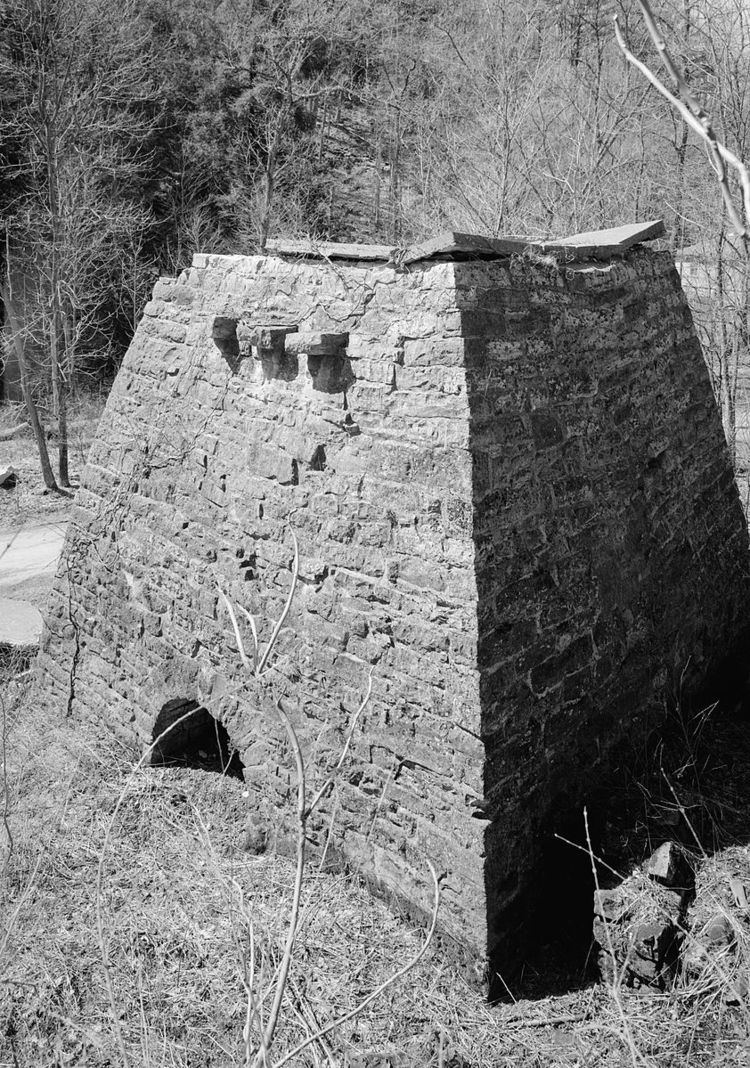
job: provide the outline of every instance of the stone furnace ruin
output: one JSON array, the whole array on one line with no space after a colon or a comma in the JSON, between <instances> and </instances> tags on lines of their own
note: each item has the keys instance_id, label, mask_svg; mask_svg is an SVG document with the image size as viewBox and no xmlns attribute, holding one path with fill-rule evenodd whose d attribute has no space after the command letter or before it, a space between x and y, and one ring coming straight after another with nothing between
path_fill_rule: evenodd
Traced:
<instances>
[{"instance_id":1,"label":"stone furnace ruin","mask_svg":"<svg viewBox=\"0 0 750 1068\"><path fill-rule=\"evenodd\" d=\"M419 914L431 906L427 856L444 878L440 926L446 942L480 963L505 943L514 910L559 813L578 809L591 783L607 774L624 739L638 737L668 704L697 691L725 658L750 621L747 535L710 383L671 255L638 244L662 231L650 223L543 244L451 234L407 251L362 245L283 245L261 256L196 255L191 269L158 283L111 394L85 474L56 582L40 659L45 688L64 712L105 722L142 748L190 708L196 711L168 743L177 758L217 737L220 750L247 781L249 813L280 848L292 832L296 774L275 702L282 698L308 759L311 792L335 762L371 674L372 693L335 786L310 834L335 862L349 864ZM300 581L271 672L258 681L243 672L220 589L257 619L263 644L288 595L293 555L292 531L299 542Z\"/></svg>"}]
</instances>

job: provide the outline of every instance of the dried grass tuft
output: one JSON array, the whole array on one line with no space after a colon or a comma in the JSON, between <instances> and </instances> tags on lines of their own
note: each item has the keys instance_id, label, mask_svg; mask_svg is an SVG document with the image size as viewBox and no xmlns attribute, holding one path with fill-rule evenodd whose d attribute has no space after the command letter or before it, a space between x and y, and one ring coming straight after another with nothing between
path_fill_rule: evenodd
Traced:
<instances>
[{"instance_id":1,"label":"dried grass tuft","mask_svg":"<svg viewBox=\"0 0 750 1068\"><path fill-rule=\"evenodd\" d=\"M247 1000L244 979L251 956L269 972L283 955L294 881L294 865L283 857L250 855L244 850L248 800L241 782L198 770L143 767L134 773L132 752L86 725L57 720L29 705L21 687L6 716L8 818L14 848L0 828L6 863L0 882L0 1063L37 1068L76 1064L100 1068L122 1064L96 936L96 877L104 838L119 798L123 797L104 860L101 906L119 1028L129 1063L154 1068L241 1065L246 1051ZM492 1007L432 948L411 973L352 1019L298 1055L293 1064L412 1068L656 1065L664 1066L741 1064L750 1037L745 1000L732 999L749 967L746 906L738 903L738 885L750 886L748 850L738 847L703 862L690 936L698 940L714 912L729 918L733 946L715 963L701 958L672 991L657 995L593 985L558 997ZM355 1007L419 948L425 935L371 896L354 877L319 873L312 864L302 892L302 920L274 1044L274 1062L332 1019Z\"/></svg>"}]
</instances>

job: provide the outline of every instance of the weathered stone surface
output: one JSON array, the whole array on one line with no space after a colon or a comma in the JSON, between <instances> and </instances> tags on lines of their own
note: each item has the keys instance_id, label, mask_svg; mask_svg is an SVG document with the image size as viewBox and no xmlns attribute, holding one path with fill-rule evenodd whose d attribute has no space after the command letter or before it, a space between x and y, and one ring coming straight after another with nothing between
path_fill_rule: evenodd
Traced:
<instances>
[{"instance_id":1,"label":"weathered stone surface","mask_svg":"<svg viewBox=\"0 0 750 1068\"><path fill-rule=\"evenodd\" d=\"M451 256L480 258L486 256L495 257L540 253L564 253L567 259L606 259L623 252L639 243L652 240L663 235L665 228L662 219L650 222L629 224L603 230L576 234L562 239L539 240L521 236L507 237L493 237L445 230L436 237L405 249L393 248L389 246L318 242L312 239L299 241L280 240L269 243L269 250L280 255L334 259L392 262L400 266Z\"/></svg>"},{"instance_id":2,"label":"weathered stone surface","mask_svg":"<svg viewBox=\"0 0 750 1068\"><path fill-rule=\"evenodd\" d=\"M665 841L652 855L646 865L646 871L648 875L666 887L677 889L690 889L694 887L695 879L692 862L685 850L673 841Z\"/></svg>"},{"instance_id":3,"label":"weathered stone surface","mask_svg":"<svg viewBox=\"0 0 750 1068\"><path fill-rule=\"evenodd\" d=\"M543 250L551 252L566 251L575 252L580 259L588 256L598 259L606 258L629 248L638 243L652 240L665 234L665 228L662 219L650 222L630 224L598 231L579 233L566 238L538 242Z\"/></svg>"},{"instance_id":4,"label":"weathered stone surface","mask_svg":"<svg viewBox=\"0 0 750 1068\"><path fill-rule=\"evenodd\" d=\"M311 791L334 762L371 672L373 692L333 795L322 805L312 844L322 846L333 823L330 855L350 863L419 913L431 908L426 855L443 875L442 931L480 960L508 935L507 909L516 902L545 843L560 795L573 808L605 773L617 743L646 729L678 686L686 697L720 661L750 618L747 537L711 388L670 256L634 249L614 262L568 267L523 258L414 263L407 271L388 263L203 255L177 280L160 280L115 384L85 474L48 617L39 672L50 697L80 716L105 717L121 736L144 744L169 701L196 701L223 722L244 763L250 807L278 845L291 833L295 773L274 704L284 697L310 763ZM300 588L280 641L276 669L261 683L243 675L218 588L255 616L264 643L288 593L292 527L300 545ZM300 337L348 334L346 348L331 354L277 346L268 358L243 358L234 323L296 325Z\"/></svg>"},{"instance_id":5,"label":"weathered stone surface","mask_svg":"<svg viewBox=\"0 0 750 1068\"><path fill-rule=\"evenodd\" d=\"M316 356L330 356L343 355L349 340L349 333L324 333L319 331L291 334L285 338L285 349L287 353L304 354Z\"/></svg>"}]
</instances>

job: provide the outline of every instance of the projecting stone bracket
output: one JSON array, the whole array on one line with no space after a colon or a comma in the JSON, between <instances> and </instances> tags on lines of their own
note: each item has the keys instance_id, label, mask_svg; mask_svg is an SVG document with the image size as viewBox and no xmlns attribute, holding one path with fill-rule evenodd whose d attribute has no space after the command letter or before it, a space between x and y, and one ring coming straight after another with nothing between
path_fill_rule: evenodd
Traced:
<instances>
[{"instance_id":1,"label":"projecting stone bracket","mask_svg":"<svg viewBox=\"0 0 750 1068\"><path fill-rule=\"evenodd\" d=\"M327 393L344 393L355 380L351 362L347 355L349 332L329 333L300 332L286 339L286 350L306 359L307 369L311 379L313 389Z\"/></svg>"},{"instance_id":2,"label":"projecting stone bracket","mask_svg":"<svg viewBox=\"0 0 750 1068\"><path fill-rule=\"evenodd\" d=\"M292 380L298 375L298 362L295 356L286 352L285 343L287 335L296 333L297 325L260 325L243 317L237 322L237 334L240 359L253 357L259 361L262 369L262 381L270 381L275 379Z\"/></svg>"},{"instance_id":3,"label":"projecting stone bracket","mask_svg":"<svg viewBox=\"0 0 750 1068\"><path fill-rule=\"evenodd\" d=\"M291 380L297 378L300 368L300 357L305 358L314 389L329 393L343 392L355 379L347 354L348 332L333 333L301 331L293 324L262 325L243 316L238 318L218 316L213 321L212 338L234 373L238 372L243 359L253 358L261 364L263 382L276 379Z\"/></svg>"},{"instance_id":4,"label":"projecting stone bracket","mask_svg":"<svg viewBox=\"0 0 750 1068\"><path fill-rule=\"evenodd\" d=\"M254 349L259 359L267 355L275 355L281 358L285 351L285 340L288 334L294 334L298 329L296 325L258 325L242 317L237 323L237 335L240 358L253 356Z\"/></svg>"},{"instance_id":5,"label":"projecting stone bracket","mask_svg":"<svg viewBox=\"0 0 750 1068\"><path fill-rule=\"evenodd\" d=\"M298 355L344 357L349 340L349 332L335 333L305 332L300 331L284 339L287 353L294 353Z\"/></svg>"},{"instance_id":6,"label":"projecting stone bracket","mask_svg":"<svg viewBox=\"0 0 750 1068\"><path fill-rule=\"evenodd\" d=\"M297 374L297 359L287 360L284 345L286 335L297 332L297 326L293 324L260 325L246 317L216 316L213 321L212 334L214 342L228 363L233 374L238 373L243 359L255 357L261 361L264 380L275 378L295 378Z\"/></svg>"}]
</instances>

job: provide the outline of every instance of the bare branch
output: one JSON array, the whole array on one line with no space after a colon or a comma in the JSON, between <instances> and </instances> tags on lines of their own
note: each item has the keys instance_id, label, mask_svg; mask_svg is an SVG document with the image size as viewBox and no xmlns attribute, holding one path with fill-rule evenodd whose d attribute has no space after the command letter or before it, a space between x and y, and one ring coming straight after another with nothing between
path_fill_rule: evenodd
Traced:
<instances>
[{"instance_id":1,"label":"bare branch","mask_svg":"<svg viewBox=\"0 0 750 1068\"><path fill-rule=\"evenodd\" d=\"M289 612L296 588L299 572L299 549L297 539L294 531L290 531L294 546L294 558L291 584L287 600L281 615L278 620L265 651L256 670L256 674L259 675L263 673L280 631L286 619Z\"/></svg>"},{"instance_id":2,"label":"bare branch","mask_svg":"<svg viewBox=\"0 0 750 1068\"><path fill-rule=\"evenodd\" d=\"M260 1018L265 994L255 997L252 979L248 981L246 967L243 962L243 981L248 999L244 1034L246 1049L246 1064L254 1068L266 1068L270 1049L273 1042L285 993L290 982L290 969L297 936L301 921L301 899L304 880L307 821L332 785L348 754L356 727L372 694L372 678L370 674L366 692L350 723L342 750L336 763L308 806L306 802L306 775L303 754L295 729L281 700L277 700L276 709L285 729L294 758L297 776L296 863L293 896L283 955L274 977L274 996L265 1027ZM290 1053L284 1055L274 1068L280 1068L313 1043L319 1043L331 1030L355 1016L379 996L385 989L404 975L421 959L431 942L436 925L440 901L440 885L434 866L427 860L434 885L434 900L430 925L424 943L411 960L382 983L355 1008L326 1026L312 1033ZM220 587L219 592L229 614L243 667L256 678L266 671L269 659L291 607L299 576L299 548L295 533L291 531L294 548L291 583L286 602L259 663L251 662L246 653L236 614L226 594ZM262 1033L258 1048L251 1060L249 1038L251 1021L258 1019ZM258 636L254 618L243 609L252 630L256 653L258 648ZM251 974L254 978L254 941L251 945Z\"/></svg>"},{"instance_id":3,"label":"bare branch","mask_svg":"<svg viewBox=\"0 0 750 1068\"><path fill-rule=\"evenodd\" d=\"M240 609L247 620L250 626L254 644L253 666L253 670L257 670L257 662L259 646L259 642L257 628L254 617L244 606L240 606Z\"/></svg>"},{"instance_id":4,"label":"bare branch","mask_svg":"<svg viewBox=\"0 0 750 1068\"><path fill-rule=\"evenodd\" d=\"M352 718L345 742L338 760L335 766L317 792L306 813L306 818L313 812L329 788L333 785L336 775L342 766L350 746L356 725L370 698L372 690L372 673L368 678L368 684L366 693L360 705Z\"/></svg>"},{"instance_id":5,"label":"bare branch","mask_svg":"<svg viewBox=\"0 0 750 1068\"><path fill-rule=\"evenodd\" d=\"M295 760L297 775L297 823L295 879L292 906L284 952L278 973L275 994L266 1026L254 1064L258 1068L264 1064L267 1052L272 1042L277 1024L286 985L299 923L302 890L304 874L306 830L305 777L304 764L300 745L294 728L279 699L276 705L279 714L286 729Z\"/></svg>"},{"instance_id":6,"label":"bare branch","mask_svg":"<svg viewBox=\"0 0 750 1068\"><path fill-rule=\"evenodd\" d=\"M614 28L618 45L627 61L641 73L680 115L685 122L708 146L709 154L731 222L747 252L750 223L750 174L744 163L729 149L717 139L710 117L691 91L684 76L673 60L661 35L647 0L638 0L650 35L664 65L674 82L681 99L673 94L642 60L638 59L629 48L619 22L618 15L614 15ZM736 172L742 187L744 220L733 202L728 183L725 164Z\"/></svg>"},{"instance_id":7,"label":"bare branch","mask_svg":"<svg viewBox=\"0 0 750 1068\"><path fill-rule=\"evenodd\" d=\"M283 957L277 973L274 997L258 1050L252 1063L257 1068L264 1065L274 1036L281 1008L299 924L302 890L304 875L307 809L306 804L306 786L304 762L297 734L282 703L279 699L276 704L277 711L286 731L295 761L297 776L297 818L295 878L291 911ZM256 677L263 675L281 629L288 615L297 586L299 570L299 548L295 533L291 531L294 548L294 557L290 587L287 599L261 660L257 663L258 638L254 619L246 611L252 630L256 653L252 664L247 656L234 609L223 590L219 587L219 592L229 614L243 667L247 672ZM248 1006L248 1022L253 1014Z\"/></svg>"},{"instance_id":8,"label":"bare branch","mask_svg":"<svg viewBox=\"0 0 750 1068\"><path fill-rule=\"evenodd\" d=\"M0 432L0 441L6 441L11 439L18 434L29 428L30 424L27 422L23 422Z\"/></svg>"},{"instance_id":9,"label":"bare branch","mask_svg":"<svg viewBox=\"0 0 750 1068\"><path fill-rule=\"evenodd\" d=\"M5 698L0 694L0 711L2 715L2 722L0 726L0 746L2 754L2 785L4 797L4 805L2 817L2 821L8 843L7 853L3 865L1 874L4 876L11 859L14 849L14 840L10 824L10 801L9 776L7 764L7 754L6 750L8 729Z\"/></svg>"},{"instance_id":10,"label":"bare branch","mask_svg":"<svg viewBox=\"0 0 750 1068\"><path fill-rule=\"evenodd\" d=\"M219 587L218 592L224 603L230 617L240 657L244 668L253 674L256 674L256 670L249 660L246 653L244 644L234 610L232 605L223 589Z\"/></svg>"}]
</instances>

